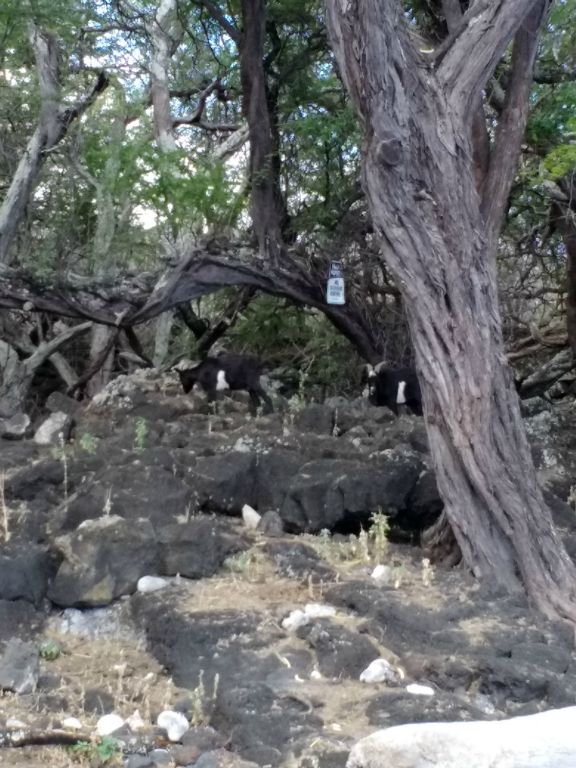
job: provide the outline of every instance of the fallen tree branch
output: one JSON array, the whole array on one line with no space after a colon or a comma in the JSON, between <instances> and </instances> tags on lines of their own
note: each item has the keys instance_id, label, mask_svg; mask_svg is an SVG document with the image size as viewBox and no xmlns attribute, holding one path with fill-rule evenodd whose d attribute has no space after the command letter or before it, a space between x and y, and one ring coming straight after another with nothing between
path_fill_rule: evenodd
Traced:
<instances>
[{"instance_id":1,"label":"fallen tree branch","mask_svg":"<svg viewBox=\"0 0 576 768\"><path fill-rule=\"evenodd\" d=\"M100 324L126 328L148 321L184 302L233 286L249 288L319 309L343 335L347 337L367 361L376 363L381 359L381 351L377 348L375 333L366 310L364 297L349 295L346 306L327 305L324 293L324 262L312 262L285 252L277 265L269 265L245 247L221 245L212 242L205 246L190 247L169 274L147 273L113 282L89 282L77 276L69 276L67 283L41 284L22 271L8 268L0 269L0 307L50 312L58 315L91 320ZM239 250L243 257L236 255Z\"/></svg>"},{"instance_id":2,"label":"fallen tree branch","mask_svg":"<svg viewBox=\"0 0 576 768\"><path fill-rule=\"evenodd\" d=\"M91 742L93 737L91 733L84 731L70 731L62 729L50 729L46 730L31 728L23 728L16 730L0 730L0 748L35 746L48 745L72 745L84 742Z\"/></svg>"}]
</instances>

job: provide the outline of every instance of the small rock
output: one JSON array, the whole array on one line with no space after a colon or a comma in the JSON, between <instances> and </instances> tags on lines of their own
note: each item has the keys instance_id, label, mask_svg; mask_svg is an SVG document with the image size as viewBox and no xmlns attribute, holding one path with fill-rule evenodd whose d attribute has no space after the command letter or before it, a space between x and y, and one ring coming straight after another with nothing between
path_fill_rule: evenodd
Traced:
<instances>
[{"instance_id":1,"label":"small rock","mask_svg":"<svg viewBox=\"0 0 576 768\"><path fill-rule=\"evenodd\" d=\"M363 671L359 676L360 681L368 683L383 682L396 682L398 678L396 673L391 665L385 659L379 658L371 662Z\"/></svg>"},{"instance_id":2,"label":"small rock","mask_svg":"<svg viewBox=\"0 0 576 768\"><path fill-rule=\"evenodd\" d=\"M128 756L124 764L124 768L155 768L156 762L148 755L133 754Z\"/></svg>"},{"instance_id":3,"label":"small rock","mask_svg":"<svg viewBox=\"0 0 576 768\"><path fill-rule=\"evenodd\" d=\"M18 694L27 694L36 691L39 674L39 648L32 643L25 642L12 637L8 642L4 653L0 659L0 689L12 691Z\"/></svg>"},{"instance_id":4,"label":"small rock","mask_svg":"<svg viewBox=\"0 0 576 768\"><path fill-rule=\"evenodd\" d=\"M139 710L137 710L126 720L126 724L130 727L131 731L136 732L145 728L146 724L140 714Z\"/></svg>"},{"instance_id":5,"label":"small rock","mask_svg":"<svg viewBox=\"0 0 576 768\"><path fill-rule=\"evenodd\" d=\"M225 749L219 749L203 753L194 764L194 768L258 768L257 764L243 759L242 757Z\"/></svg>"},{"instance_id":6,"label":"small rock","mask_svg":"<svg viewBox=\"0 0 576 768\"><path fill-rule=\"evenodd\" d=\"M158 726L162 728L166 731L169 741L174 742L179 742L184 734L190 727L187 719L182 713L168 710L165 710L158 715L157 722Z\"/></svg>"},{"instance_id":7,"label":"small rock","mask_svg":"<svg viewBox=\"0 0 576 768\"><path fill-rule=\"evenodd\" d=\"M194 744L190 744L186 745L173 747L173 757L177 766L186 766L195 763L202 751Z\"/></svg>"},{"instance_id":8,"label":"small rock","mask_svg":"<svg viewBox=\"0 0 576 768\"><path fill-rule=\"evenodd\" d=\"M167 580L160 577L146 575L140 578L137 583L137 591L143 593L148 593L157 591L169 586L169 582Z\"/></svg>"},{"instance_id":9,"label":"small rock","mask_svg":"<svg viewBox=\"0 0 576 768\"><path fill-rule=\"evenodd\" d=\"M254 509L248 504L244 504L241 511L244 524L248 529L256 530L261 520L261 515Z\"/></svg>"},{"instance_id":10,"label":"small rock","mask_svg":"<svg viewBox=\"0 0 576 768\"><path fill-rule=\"evenodd\" d=\"M306 625L311 621L311 617L303 611L299 609L296 609L289 614L282 622L282 627L289 631L295 631L299 628Z\"/></svg>"},{"instance_id":11,"label":"small rock","mask_svg":"<svg viewBox=\"0 0 576 768\"><path fill-rule=\"evenodd\" d=\"M106 736L112 734L124 725L125 721L122 717L114 713L110 713L101 717L96 724L96 731L99 736Z\"/></svg>"},{"instance_id":12,"label":"small rock","mask_svg":"<svg viewBox=\"0 0 576 768\"><path fill-rule=\"evenodd\" d=\"M406 691L411 694L415 695L426 696L433 696L435 692L434 689L429 686L414 683L406 686Z\"/></svg>"},{"instance_id":13,"label":"small rock","mask_svg":"<svg viewBox=\"0 0 576 768\"><path fill-rule=\"evenodd\" d=\"M26 723L19 719L14 717L9 717L6 721L6 729L21 729L27 727Z\"/></svg>"},{"instance_id":14,"label":"small rock","mask_svg":"<svg viewBox=\"0 0 576 768\"><path fill-rule=\"evenodd\" d=\"M62 724L63 728L66 728L72 730L79 730L83 727L81 722L77 718L73 717L69 717L62 720Z\"/></svg>"},{"instance_id":15,"label":"small rock","mask_svg":"<svg viewBox=\"0 0 576 768\"><path fill-rule=\"evenodd\" d=\"M34 442L40 445L59 445L62 440L67 440L69 437L73 421L69 415L63 412L58 412L50 415L40 426L36 431L34 435Z\"/></svg>"},{"instance_id":16,"label":"small rock","mask_svg":"<svg viewBox=\"0 0 576 768\"><path fill-rule=\"evenodd\" d=\"M379 564L374 569L371 574L372 579L379 584L389 584L392 579L392 570L390 566Z\"/></svg>"},{"instance_id":17,"label":"small rock","mask_svg":"<svg viewBox=\"0 0 576 768\"><path fill-rule=\"evenodd\" d=\"M214 750L225 746L227 739L219 732L210 726L194 726L189 729L182 739L182 745L193 745L198 748L199 752Z\"/></svg>"},{"instance_id":18,"label":"small rock","mask_svg":"<svg viewBox=\"0 0 576 768\"><path fill-rule=\"evenodd\" d=\"M30 417L24 413L18 413L6 420L0 420L0 436L4 438L16 440L25 437L31 422Z\"/></svg>"},{"instance_id":19,"label":"small rock","mask_svg":"<svg viewBox=\"0 0 576 768\"><path fill-rule=\"evenodd\" d=\"M263 514L258 525L258 531L263 534L270 537L281 537L284 533L284 527L282 519L278 512L274 510L269 510Z\"/></svg>"},{"instance_id":20,"label":"small rock","mask_svg":"<svg viewBox=\"0 0 576 768\"><path fill-rule=\"evenodd\" d=\"M149 758L153 761L153 765L157 766L168 765L172 765L173 761L171 753L165 749L153 749L149 754Z\"/></svg>"},{"instance_id":21,"label":"small rock","mask_svg":"<svg viewBox=\"0 0 576 768\"><path fill-rule=\"evenodd\" d=\"M304 613L312 618L331 617L336 615L336 607L327 604L315 603L309 603L305 605Z\"/></svg>"},{"instance_id":22,"label":"small rock","mask_svg":"<svg viewBox=\"0 0 576 768\"><path fill-rule=\"evenodd\" d=\"M78 412L82 405L77 401L61 392L53 391L48 397L45 403L46 408L52 413L64 413L73 416Z\"/></svg>"}]
</instances>

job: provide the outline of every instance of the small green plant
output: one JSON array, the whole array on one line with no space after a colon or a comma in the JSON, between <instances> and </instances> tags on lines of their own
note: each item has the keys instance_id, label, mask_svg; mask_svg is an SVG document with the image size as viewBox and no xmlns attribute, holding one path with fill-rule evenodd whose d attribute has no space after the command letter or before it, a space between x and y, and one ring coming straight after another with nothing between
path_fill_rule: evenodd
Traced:
<instances>
[{"instance_id":1,"label":"small green plant","mask_svg":"<svg viewBox=\"0 0 576 768\"><path fill-rule=\"evenodd\" d=\"M88 432L85 432L80 438L78 442L80 449L85 452L92 455L95 454L99 443L99 440L100 439Z\"/></svg>"},{"instance_id":2,"label":"small green plant","mask_svg":"<svg viewBox=\"0 0 576 768\"><path fill-rule=\"evenodd\" d=\"M389 520L386 514L380 511L373 513L370 519L371 525L368 535L371 543L371 548L373 559L378 564L383 563L387 554L388 546L388 539L390 528Z\"/></svg>"},{"instance_id":3,"label":"small green plant","mask_svg":"<svg viewBox=\"0 0 576 768\"><path fill-rule=\"evenodd\" d=\"M57 659L61 655L62 651L62 647L57 641L51 640L47 640L42 642L39 649L39 653L41 658L46 661L53 661Z\"/></svg>"},{"instance_id":4,"label":"small green plant","mask_svg":"<svg viewBox=\"0 0 576 768\"><path fill-rule=\"evenodd\" d=\"M363 562L370 559L367 554L367 534L362 530L358 536L351 534L347 537L341 536L333 536L328 529L322 529L318 535L310 536L308 540L319 556L331 564L336 565L342 563L346 563L350 564Z\"/></svg>"},{"instance_id":5,"label":"small green plant","mask_svg":"<svg viewBox=\"0 0 576 768\"><path fill-rule=\"evenodd\" d=\"M148 423L144 417L138 417L136 420L135 425L134 448L135 452L140 453L145 449L149 430Z\"/></svg>"},{"instance_id":6,"label":"small green plant","mask_svg":"<svg viewBox=\"0 0 576 768\"><path fill-rule=\"evenodd\" d=\"M97 766L121 765L121 745L119 741L110 736L105 736L96 742L80 741L70 747L70 751L74 757L80 760L88 760L93 764Z\"/></svg>"},{"instance_id":7,"label":"small green plant","mask_svg":"<svg viewBox=\"0 0 576 768\"><path fill-rule=\"evenodd\" d=\"M232 573L241 575L249 581L258 581L261 576L263 566L265 558L262 552L246 550L226 558L224 565Z\"/></svg>"}]
</instances>

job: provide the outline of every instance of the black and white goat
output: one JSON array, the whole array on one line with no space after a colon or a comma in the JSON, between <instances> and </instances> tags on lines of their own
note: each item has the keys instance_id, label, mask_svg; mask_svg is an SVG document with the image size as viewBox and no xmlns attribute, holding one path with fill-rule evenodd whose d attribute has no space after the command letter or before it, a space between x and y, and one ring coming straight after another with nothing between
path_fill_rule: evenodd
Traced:
<instances>
[{"instance_id":1,"label":"black and white goat","mask_svg":"<svg viewBox=\"0 0 576 768\"><path fill-rule=\"evenodd\" d=\"M386 406L398 416L398 406L406 405L414 415L422 415L422 397L419 383L415 369L406 367L397 369L386 367L386 363L382 362L375 366L367 365L364 370L361 382L367 385L369 402L377 406Z\"/></svg>"},{"instance_id":2,"label":"black and white goat","mask_svg":"<svg viewBox=\"0 0 576 768\"><path fill-rule=\"evenodd\" d=\"M263 364L259 359L249 356L224 352L214 357L207 357L200 363L192 368L186 369L176 368L185 393L190 392L196 383L207 393L207 399L209 403L216 402L224 391L246 390L250 398L250 412L255 415L262 399L265 405L264 409L265 413L273 412L273 405L270 398L262 386L260 379L263 369Z\"/></svg>"}]
</instances>

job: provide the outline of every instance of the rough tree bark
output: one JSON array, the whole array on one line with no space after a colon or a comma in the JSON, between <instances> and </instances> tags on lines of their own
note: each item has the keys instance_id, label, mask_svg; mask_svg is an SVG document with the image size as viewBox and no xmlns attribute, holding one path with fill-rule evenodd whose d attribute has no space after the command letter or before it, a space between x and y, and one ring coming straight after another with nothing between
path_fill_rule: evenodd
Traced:
<instances>
[{"instance_id":1,"label":"rough tree bark","mask_svg":"<svg viewBox=\"0 0 576 768\"><path fill-rule=\"evenodd\" d=\"M427 429L440 492L465 561L477 576L491 579L512 590L523 585L536 605L547 614L576 620L576 569L565 551L542 498L520 414L519 403L505 358L497 295L495 255L498 234L513 177L523 126L527 91L511 93L491 157L492 178L486 180L484 198L478 192L474 173L471 116L487 80L515 33L514 57L531 69L536 49L537 32L548 8L548 0L476 0L453 33L432 56L421 53L405 22L399 0L327 0L327 21L333 50L364 129L363 180L375 228L381 240L384 257L403 295L423 391Z\"/></svg>"},{"instance_id":2,"label":"rough tree bark","mask_svg":"<svg viewBox=\"0 0 576 768\"><path fill-rule=\"evenodd\" d=\"M282 227L284 208L275 161L276 151L268 102L266 76L264 68L264 48L266 17L264 0L241 0L242 33L238 41L242 85L243 109L249 128L250 150L249 175L251 187L251 210L252 224L257 238L261 256L274 266L280 261L283 248Z\"/></svg>"},{"instance_id":3,"label":"rough tree bark","mask_svg":"<svg viewBox=\"0 0 576 768\"><path fill-rule=\"evenodd\" d=\"M548 189L551 200L551 207L550 220L552 225L557 228L562 237L566 251L566 326L570 348L574 359L576 360L576 202L575 198L576 190L576 180L573 172L555 184L549 184Z\"/></svg>"},{"instance_id":4,"label":"rough tree bark","mask_svg":"<svg viewBox=\"0 0 576 768\"><path fill-rule=\"evenodd\" d=\"M108 77L102 72L88 92L72 106L62 106L60 99L60 89L59 54L57 42L54 37L39 30L32 24L30 30L30 38L35 53L39 82L41 101L39 123L23 154L0 211L0 262L6 263L10 261L12 244L24 215L42 166L48 152L56 146L65 136L71 123L85 112L95 99L108 85Z\"/></svg>"}]
</instances>

